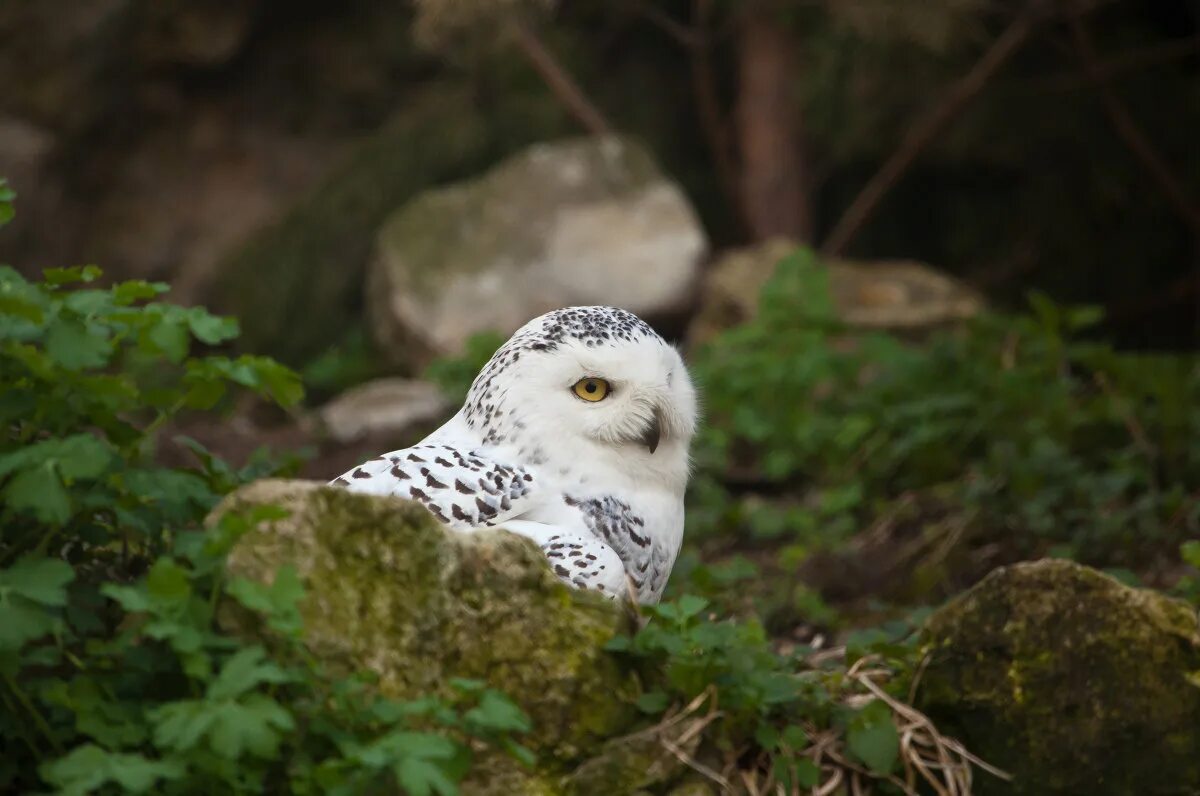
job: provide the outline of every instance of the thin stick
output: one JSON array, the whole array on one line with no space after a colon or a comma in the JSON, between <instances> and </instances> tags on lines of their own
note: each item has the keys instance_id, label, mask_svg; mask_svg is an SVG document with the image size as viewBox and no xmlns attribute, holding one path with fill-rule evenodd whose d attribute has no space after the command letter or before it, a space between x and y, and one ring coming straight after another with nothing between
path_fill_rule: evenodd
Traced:
<instances>
[{"instance_id":1,"label":"thin stick","mask_svg":"<svg viewBox=\"0 0 1200 796\"><path fill-rule=\"evenodd\" d=\"M601 112L590 100L575 81L528 25L518 19L511 22L511 26L516 44L551 91L585 130L594 135L610 134L613 129Z\"/></svg>"},{"instance_id":2,"label":"thin stick","mask_svg":"<svg viewBox=\"0 0 1200 796\"><path fill-rule=\"evenodd\" d=\"M1147 172L1176 212L1190 228L1194 234L1200 234L1200 207L1194 204L1174 176L1170 167L1162 158L1107 83L1092 42L1078 12L1068 15L1067 21L1073 45L1083 70L1097 93L1115 131Z\"/></svg>"},{"instance_id":3,"label":"thin stick","mask_svg":"<svg viewBox=\"0 0 1200 796\"><path fill-rule=\"evenodd\" d=\"M1035 14L1032 5L1018 15L972 68L950 88L942 100L914 123L891 156L862 189L834 226L822 248L825 255L840 256L873 215L883 198L895 186L917 158L951 122L955 120L1009 59L1025 42L1034 28Z\"/></svg>"}]
</instances>

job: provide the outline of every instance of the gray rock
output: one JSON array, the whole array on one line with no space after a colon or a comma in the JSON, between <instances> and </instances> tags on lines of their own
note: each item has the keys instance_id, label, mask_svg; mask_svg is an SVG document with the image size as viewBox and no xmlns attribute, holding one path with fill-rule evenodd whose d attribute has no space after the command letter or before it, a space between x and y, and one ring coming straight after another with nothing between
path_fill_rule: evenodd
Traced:
<instances>
[{"instance_id":1,"label":"gray rock","mask_svg":"<svg viewBox=\"0 0 1200 796\"><path fill-rule=\"evenodd\" d=\"M399 378L388 378L375 380L351 389L332 400L319 410L320 421L329 437L341 444L377 434L399 435L416 427L436 422L446 416L453 407L437 386L424 381Z\"/></svg>"},{"instance_id":2,"label":"gray rock","mask_svg":"<svg viewBox=\"0 0 1200 796\"><path fill-rule=\"evenodd\" d=\"M383 694L402 699L447 691L452 677L480 679L509 695L531 718L534 728L523 740L547 767L589 756L609 738L625 733L638 716L630 704L637 693L636 681L604 647L613 636L631 629L630 620L618 605L593 594L568 589L555 578L540 550L527 539L496 529L467 534L448 531L416 501L356 494L310 482L263 480L237 491L218 507L216 515L262 505L277 506L290 512L286 519L264 523L241 537L227 561L231 574L269 584L283 564L293 565L306 588L301 608L307 646L337 670L373 670ZM248 634L265 632L232 605L224 607L223 623Z\"/></svg>"},{"instance_id":3,"label":"gray rock","mask_svg":"<svg viewBox=\"0 0 1200 796\"><path fill-rule=\"evenodd\" d=\"M941 326L970 318L983 310L984 300L978 293L960 281L920 262L897 260L861 261L831 260L826 262L831 294L840 318L851 327L917 334ZM756 314L760 290L773 273L778 262L796 249L797 244L784 239L774 239L753 247L731 251L720 259L705 275L699 309L688 329L688 345L702 344L723 330L752 318Z\"/></svg>"},{"instance_id":4,"label":"gray rock","mask_svg":"<svg viewBox=\"0 0 1200 796\"><path fill-rule=\"evenodd\" d=\"M599 137L535 145L501 163L477 179L426 192L399 209L382 227L369 277L368 306L374 334L392 360L417 367L433 357L457 351L471 334L488 330L508 334L533 317L553 308L581 304L609 304L623 307L651 320L671 316L688 306L707 244L695 213L678 187L661 175L645 148L623 138Z\"/></svg>"}]
</instances>

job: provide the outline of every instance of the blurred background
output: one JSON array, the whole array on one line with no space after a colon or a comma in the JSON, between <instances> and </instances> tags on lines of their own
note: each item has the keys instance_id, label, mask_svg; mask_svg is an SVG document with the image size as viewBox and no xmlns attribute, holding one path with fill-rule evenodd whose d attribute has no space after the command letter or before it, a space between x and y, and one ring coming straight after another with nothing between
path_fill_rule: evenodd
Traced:
<instances>
[{"instance_id":1,"label":"blurred background","mask_svg":"<svg viewBox=\"0 0 1200 796\"><path fill-rule=\"evenodd\" d=\"M240 348L275 357L304 373L310 405L291 416L247 404L230 423L199 419L182 430L235 461L259 447L306 451L305 475L330 478L361 458L414 440L445 418L481 360L523 320L572 303L617 303L639 312L688 350L709 403L680 583L713 593L778 570L765 615L770 626L800 635L883 601L918 602L951 594L997 564L1043 553L1075 557L1168 586L1180 577L1179 542L1198 534L1195 348L1200 334L1200 11L1192 0L744 0L507 0L395 2L276 0L4 0L0 15L0 171L19 195L18 215L0 238L0 259L32 275L46 265L100 263L110 278L169 282L172 301L204 305L241 320Z\"/></svg>"}]
</instances>

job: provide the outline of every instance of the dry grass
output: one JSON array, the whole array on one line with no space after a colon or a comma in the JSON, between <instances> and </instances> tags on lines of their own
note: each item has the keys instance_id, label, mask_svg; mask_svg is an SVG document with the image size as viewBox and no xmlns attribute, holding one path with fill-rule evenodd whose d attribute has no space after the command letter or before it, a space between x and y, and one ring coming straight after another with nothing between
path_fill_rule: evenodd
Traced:
<instances>
[{"instance_id":1,"label":"dry grass","mask_svg":"<svg viewBox=\"0 0 1200 796\"><path fill-rule=\"evenodd\" d=\"M848 708L859 708L877 698L890 708L899 738L899 757L904 772L880 777L854 760L846 748L845 738L839 731L801 724L810 742L799 754L812 761L820 774L817 783L810 789L778 782L766 751L751 756L751 749L729 755L721 767L697 754L706 730L721 717L716 689L711 687L684 707L667 715L661 722L628 738L654 737L671 754L711 783L721 794L745 794L749 796L832 796L836 794L863 796L876 792L878 783L885 780L906 795L932 792L941 796L971 796L975 769L1007 781L1010 776L969 752L958 740L940 733L929 718L915 708L891 696L883 686L892 674L876 657L865 657L853 664L845 674L846 692L841 701ZM844 648L816 652L810 662L814 667L845 655Z\"/></svg>"}]
</instances>

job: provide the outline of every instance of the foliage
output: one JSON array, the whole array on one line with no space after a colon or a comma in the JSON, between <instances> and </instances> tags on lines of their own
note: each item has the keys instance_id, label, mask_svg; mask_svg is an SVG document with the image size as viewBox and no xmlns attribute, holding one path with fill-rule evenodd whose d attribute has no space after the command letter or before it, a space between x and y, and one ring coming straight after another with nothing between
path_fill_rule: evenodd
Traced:
<instances>
[{"instance_id":1,"label":"foliage","mask_svg":"<svg viewBox=\"0 0 1200 796\"><path fill-rule=\"evenodd\" d=\"M763 292L758 317L722 334L699 354L694 368L706 399L708 422L696 450L701 471L693 491L689 532L700 536L744 531L759 539L782 539L803 549L838 544L905 495L931 495L954 508L964 524L1025 554L1049 549L1102 563L1159 552L1200 533L1200 507L1195 490L1200 481L1200 366L1184 357L1121 354L1081 335L1100 318L1094 308L1064 309L1035 294L1029 315L985 315L963 329L940 332L918 347L886 334L849 332L838 322L824 271L809 251L785 259Z\"/></svg>"},{"instance_id":2,"label":"foliage","mask_svg":"<svg viewBox=\"0 0 1200 796\"><path fill-rule=\"evenodd\" d=\"M1181 545L1180 554L1182 559L1189 569L1189 573L1183 576L1176 585L1176 591L1183 597L1200 606L1200 541L1191 540Z\"/></svg>"},{"instance_id":3,"label":"foliage","mask_svg":"<svg viewBox=\"0 0 1200 796\"><path fill-rule=\"evenodd\" d=\"M318 398L329 397L349 388L385 374L378 352L374 350L368 339L366 329L360 326L352 329L339 341L306 363L301 372L310 403L314 398L314 392Z\"/></svg>"},{"instance_id":4,"label":"foliage","mask_svg":"<svg viewBox=\"0 0 1200 796\"><path fill-rule=\"evenodd\" d=\"M527 761L529 756L511 737L528 729L528 721L507 698L475 681L456 681L451 696L398 703L375 695L367 678L335 676L324 670L300 643L299 601L304 593L295 571L282 568L270 587L226 576L223 558L240 534L272 512L227 516L210 531L200 531L201 521L223 493L271 470L260 463L237 471L188 440L199 466L173 469L156 463L157 431L182 411L214 411L232 388L246 388L287 407L303 395L297 375L267 358L192 352L195 348L225 344L238 334L235 321L154 300L167 287L134 280L99 289L100 270L89 267L46 270L42 282L29 282L9 267L0 267L0 496L0 749L0 790L17 792L242 793L274 788L297 793L360 793L382 788L414 794L453 794L481 744L499 747ZM257 616L272 640L269 647L223 632L217 616L236 609ZM10 194L0 184L0 213L8 215Z\"/></svg>"},{"instance_id":5,"label":"foliage","mask_svg":"<svg viewBox=\"0 0 1200 796\"><path fill-rule=\"evenodd\" d=\"M774 648L757 621L715 620L705 599L689 595L648 608L649 622L634 637L616 637L608 647L641 663L648 688L637 704L646 714L676 719L705 705L720 714L705 730L706 754L750 765L746 773L780 785L788 792L829 782L832 776L863 774L885 780L903 767L894 706L902 704L919 658L911 624L904 623L851 638L844 653L822 656L801 645L783 653ZM769 784L761 785L756 792L773 792Z\"/></svg>"},{"instance_id":6,"label":"foliage","mask_svg":"<svg viewBox=\"0 0 1200 796\"><path fill-rule=\"evenodd\" d=\"M467 340L464 351L457 356L440 358L429 365L423 376L441 387L448 397L456 402L464 400L475 377L506 340L502 335L494 332L475 333Z\"/></svg>"}]
</instances>

